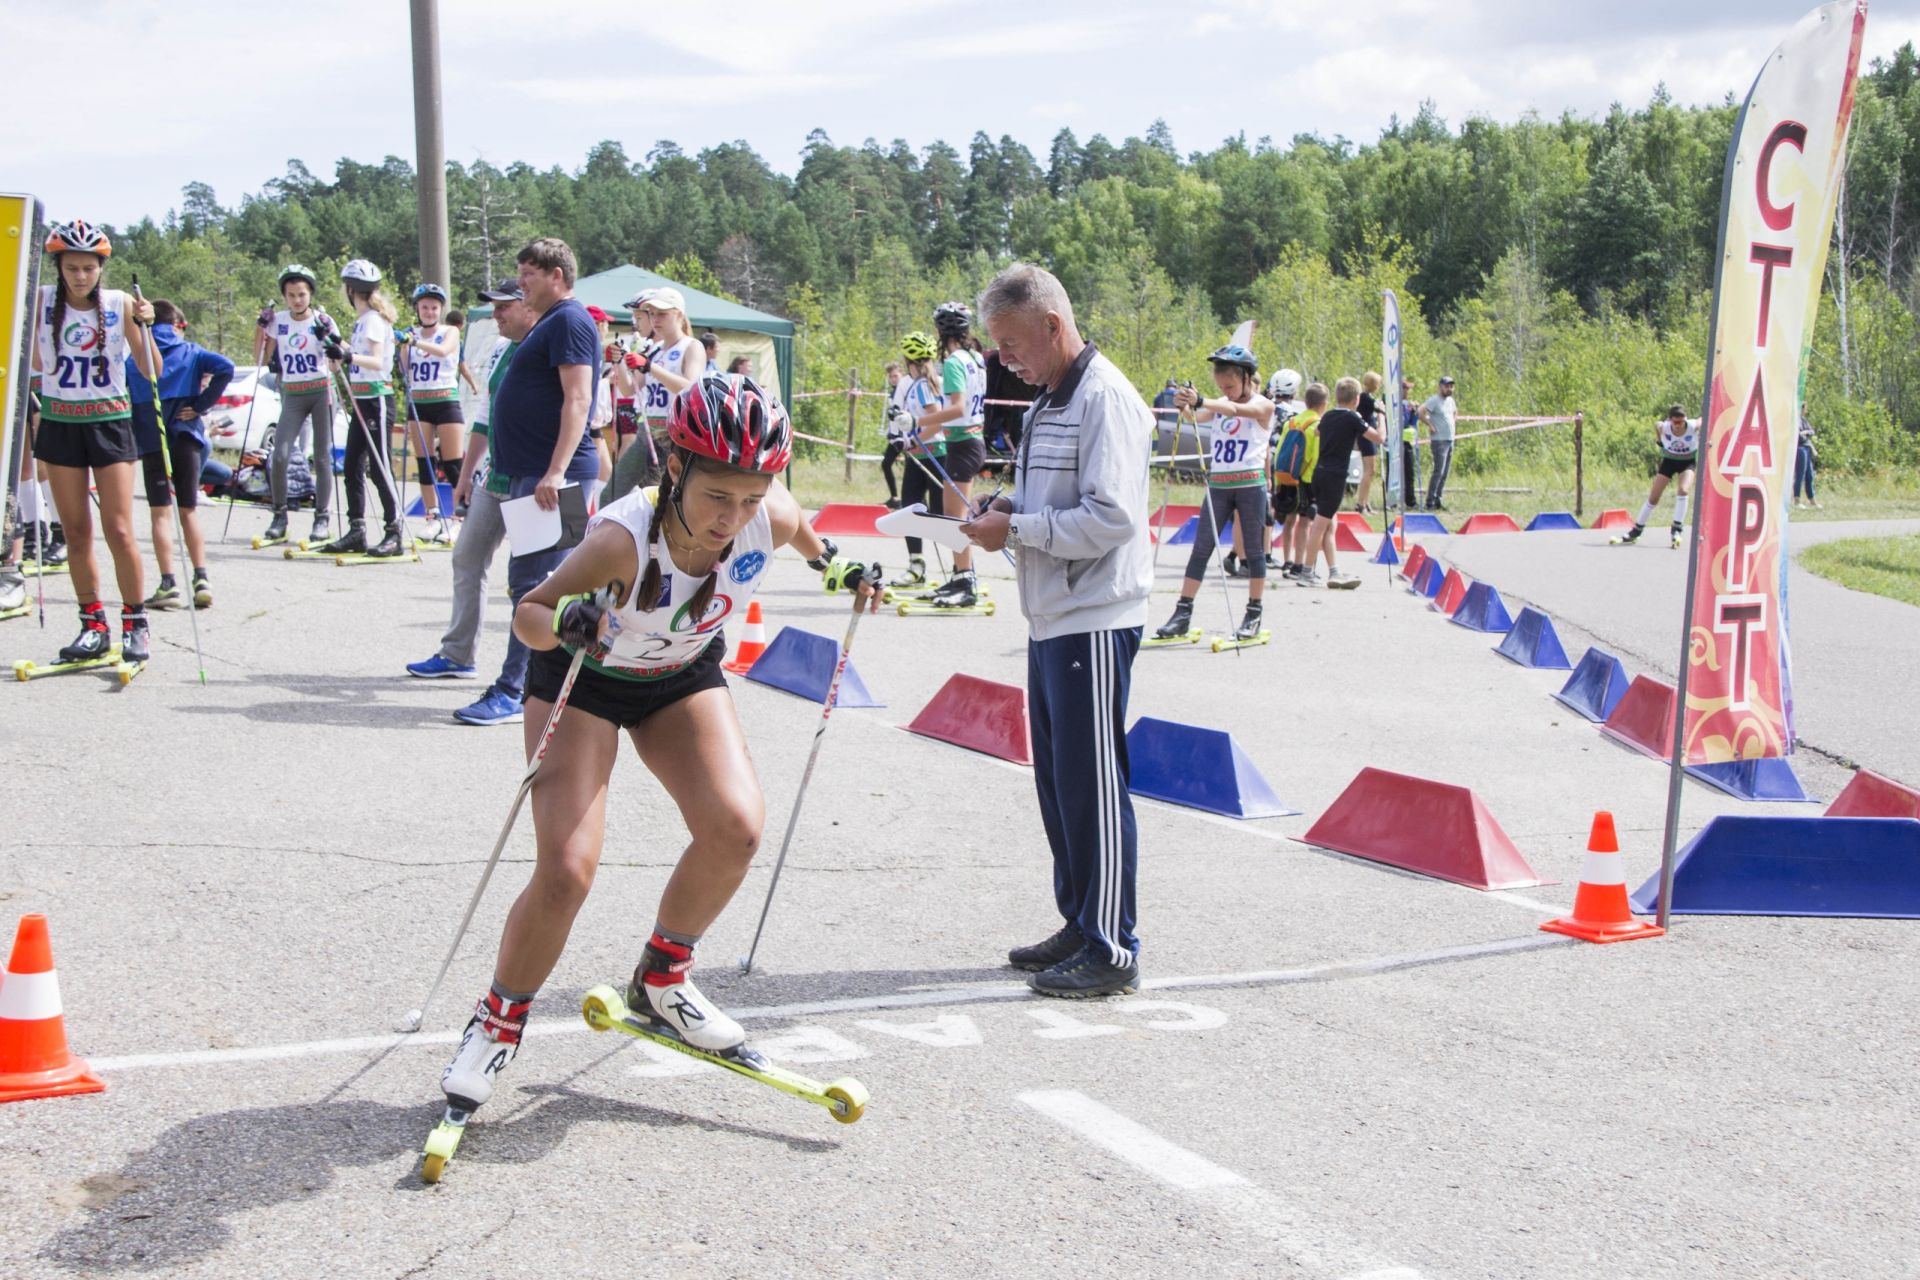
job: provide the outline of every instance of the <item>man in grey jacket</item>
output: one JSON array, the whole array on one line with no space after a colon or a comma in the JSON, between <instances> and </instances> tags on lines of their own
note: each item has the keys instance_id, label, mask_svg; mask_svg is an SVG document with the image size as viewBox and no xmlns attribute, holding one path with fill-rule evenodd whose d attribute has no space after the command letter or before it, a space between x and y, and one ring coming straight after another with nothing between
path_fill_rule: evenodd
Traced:
<instances>
[{"instance_id":1,"label":"man in grey jacket","mask_svg":"<svg viewBox=\"0 0 1920 1280\"><path fill-rule=\"evenodd\" d=\"M1137 990L1140 976L1135 921L1136 832L1124 731L1132 662L1141 640L1153 578L1146 510L1153 416L1123 373L1077 333L1070 301L1056 278L1037 266L1016 263L994 279L980 299L980 314L1009 369L1043 390L1026 414L1012 500L1000 498L963 528L989 552L1010 546L1016 552L1019 598L1029 624L1029 712L1038 799L1053 858L1056 904L1065 926L1040 943L1011 950L1010 963L1034 973L1029 985L1044 996L1081 997L1121 994Z\"/></svg>"}]
</instances>

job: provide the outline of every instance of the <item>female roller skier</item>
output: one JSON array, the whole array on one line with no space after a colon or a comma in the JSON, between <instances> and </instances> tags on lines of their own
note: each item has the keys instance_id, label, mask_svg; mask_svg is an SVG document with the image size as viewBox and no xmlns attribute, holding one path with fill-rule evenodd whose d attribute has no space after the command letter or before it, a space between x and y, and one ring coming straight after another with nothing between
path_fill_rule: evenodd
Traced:
<instances>
[{"instance_id":1,"label":"female roller skier","mask_svg":"<svg viewBox=\"0 0 1920 1280\"><path fill-rule=\"evenodd\" d=\"M158 358L146 335L130 336L130 323L151 324L152 305L103 286L103 270L113 248L107 235L91 223L77 220L52 227L44 249L54 257L58 280L38 289L32 371L40 374L41 424L34 442L34 457L46 465L55 508L70 543L69 569L80 611L81 635L59 652L62 663L105 659L113 647L94 558L89 486L97 490L101 520L121 594L121 658L128 663L144 663L151 655L142 566L133 527L133 497L138 456L126 370L129 354L136 369L151 382L158 378Z\"/></svg>"},{"instance_id":2,"label":"female roller skier","mask_svg":"<svg viewBox=\"0 0 1920 1280\"><path fill-rule=\"evenodd\" d=\"M412 296L419 324L395 334L396 342L405 352L405 377L412 416L406 428L418 449L417 463L427 543L445 544L452 542L451 511L440 511L437 483L446 483L450 488L458 482L463 458L465 422L459 393L460 331L442 318L449 299L443 286L430 282L419 285Z\"/></svg>"},{"instance_id":3,"label":"female roller skier","mask_svg":"<svg viewBox=\"0 0 1920 1280\"><path fill-rule=\"evenodd\" d=\"M625 730L643 763L675 801L692 836L662 894L654 927L625 994L629 1009L699 1049L723 1054L744 1043L744 1031L690 982L695 945L735 894L760 844L763 798L721 668L723 622L744 613L779 546L814 546L794 499L773 479L791 457L791 427L751 379L711 373L672 399L668 423L669 455L657 490L636 490L599 511L580 546L515 610L514 631L534 652L527 688L526 746L532 752L563 683L572 651L588 651L551 741L531 797L537 848L535 871L509 913L489 990L482 995L441 1082L450 1106L469 1113L484 1103L518 1048L532 999L555 965L592 882L603 844L607 787ZM823 554L810 565L856 593L855 607L878 605L868 571ZM612 583L615 603L603 609L594 596Z\"/></svg>"},{"instance_id":4,"label":"female roller skier","mask_svg":"<svg viewBox=\"0 0 1920 1280\"><path fill-rule=\"evenodd\" d=\"M348 430L344 479L348 524L345 535L321 548L328 554L361 554L388 559L402 554L396 492L387 464L390 382L395 347L392 323L398 313L379 287L382 275L378 267L365 259L354 259L343 268L340 279L357 316L349 338L330 328L324 336L326 355L348 374L355 417ZM365 479L370 468L386 526L382 540L370 548L365 537Z\"/></svg>"}]
</instances>

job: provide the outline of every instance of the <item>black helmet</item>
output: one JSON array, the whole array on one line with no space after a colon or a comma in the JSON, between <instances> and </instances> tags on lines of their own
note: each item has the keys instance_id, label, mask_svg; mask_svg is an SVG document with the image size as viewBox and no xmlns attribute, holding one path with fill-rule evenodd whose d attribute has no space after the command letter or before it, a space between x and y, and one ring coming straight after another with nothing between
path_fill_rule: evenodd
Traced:
<instances>
[{"instance_id":1,"label":"black helmet","mask_svg":"<svg viewBox=\"0 0 1920 1280\"><path fill-rule=\"evenodd\" d=\"M935 331L943 338L968 337L971 327L971 310L963 303L951 301L940 304L934 312Z\"/></svg>"}]
</instances>

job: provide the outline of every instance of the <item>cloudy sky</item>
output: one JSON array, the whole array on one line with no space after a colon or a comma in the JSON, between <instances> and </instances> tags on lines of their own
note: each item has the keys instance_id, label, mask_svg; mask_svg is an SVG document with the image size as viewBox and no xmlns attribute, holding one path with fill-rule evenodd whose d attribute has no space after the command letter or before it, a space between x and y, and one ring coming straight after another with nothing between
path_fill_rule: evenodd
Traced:
<instances>
[{"instance_id":1,"label":"cloudy sky","mask_svg":"<svg viewBox=\"0 0 1920 1280\"><path fill-rule=\"evenodd\" d=\"M1452 124L1471 114L1602 113L1611 101L1640 104L1661 81L1680 102L1707 103L1745 91L1765 54L1811 5L1802 0L1180 0L1138 4L1132 0L728 0L718 5L640 6L584 0L441 0L448 156L577 168L594 141L616 137L636 160L663 137L690 151L743 138L778 170L793 173L807 132L823 127L836 142L945 139L963 151L974 130L1015 136L1041 157L1059 127L1118 140L1164 116L1181 151L1210 147L1235 132L1284 140L1304 131L1371 141L1394 114L1409 118L1427 97ZM176 206L184 183L206 180L229 205L280 173L290 157L327 177L337 159L414 158L406 0L326 0L322 3L109 0L90 10L108 42L76 70L67 41L29 42L21 32L55 32L74 10L69 0L0 0L0 80L16 103L55 104L0 115L0 186L40 194L52 215L123 223ZM1920 39L1920 0L1875 0L1867 29L1869 58Z\"/></svg>"}]
</instances>

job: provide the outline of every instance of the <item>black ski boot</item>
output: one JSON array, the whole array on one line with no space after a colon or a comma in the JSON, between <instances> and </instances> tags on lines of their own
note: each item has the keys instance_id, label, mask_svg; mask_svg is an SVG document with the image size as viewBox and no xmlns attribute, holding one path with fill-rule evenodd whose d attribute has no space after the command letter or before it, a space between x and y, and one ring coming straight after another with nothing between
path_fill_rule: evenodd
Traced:
<instances>
[{"instance_id":1,"label":"black ski boot","mask_svg":"<svg viewBox=\"0 0 1920 1280\"><path fill-rule=\"evenodd\" d=\"M1629 531L1610 540L1610 545L1630 545L1636 543L1644 531L1644 526L1636 522Z\"/></svg>"},{"instance_id":2,"label":"black ski boot","mask_svg":"<svg viewBox=\"0 0 1920 1280\"><path fill-rule=\"evenodd\" d=\"M68 563L69 551L61 524L56 520L50 527L51 531L42 556L43 563L56 565Z\"/></svg>"},{"instance_id":3,"label":"black ski boot","mask_svg":"<svg viewBox=\"0 0 1920 1280\"><path fill-rule=\"evenodd\" d=\"M976 580L972 569L956 573L948 583L930 597L930 603L944 608L972 608L977 605Z\"/></svg>"},{"instance_id":4,"label":"black ski boot","mask_svg":"<svg viewBox=\"0 0 1920 1280\"><path fill-rule=\"evenodd\" d=\"M400 529L397 522L386 524L383 539L365 552L369 557L390 558L401 556L402 551Z\"/></svg>"},{"instance_id":5,"label":"black ski boot","mask_svg":"<svg viewBox=\"0 0 1920 1280\"><path fill-rule=\"evenodd\" d=\"M364 520L350 519L345 533L342 537L324 545L318 549L327 554L340 555L354 555L365 554L367 550Z\"/></svg>"},{"instance_id":6,"label":"black ski boot","mask_svg":"<svg viewBox=\"0 0 1920 1280\"><path fill-rule=\"evenodd\" d=\"M1173 614L1167 623L1154 633L1154 639L1167 640L1178 639L1187 635L1192 629L1192 617L1194 602L1191 598L1181 597L1177 603Z\"/></svg>"},{"instance_id":7,"label":"black ski boot","mask_svg":"<svg viewBox=\"0 0 1920 1280\"><path fill-rule=\"evenodd\" d=\"M319 544L331 538L331 522L327 513L315 513L308 543Z\"/></svg>"},{"instance_id":8,"label":"black ski boot","mask_svg":"<svg viewBox=\"0 0 1920 1280\"><path fill-rule=\"evenodd\" d=\"M285 510L274 510L270 522L262 537L262 543L284 542L287 538L288 519Z\"/></svg>"},{"instance_id":9,"label":"black ski boot","mask_svg":"<svg viewBox=\"0 0 1920 1280\"><path fill-rule=\"evenodd\" d=\"M1249 600L1242 622L1234 633L1235 640L1246 641L1258 639L1263 628L1263 602Z\"/></svg>"},{"instance_id":10,"label":"black ski boot","mask_svg":"<svg viewBox=\"0 0 1920 1280\"><path fill-rule=\"evenodd\" d=\"M122 627L121 660L128 664L146 663L151 657L151 647L149 622L143 607L122 606Z\"/></svg>"},{"instance_id":11,"label":"black ski boot","mask_svg":"<svg viewBox=\"0 0 1920 1280\"><path fill-rule=\"evenodd\" d=\"M59 659L63 662L77 662L103 658L112 650L111 636L103 604L96 601L79 607L82 631L73 642L59 651Z\"/></svg>"}]
</instances>

